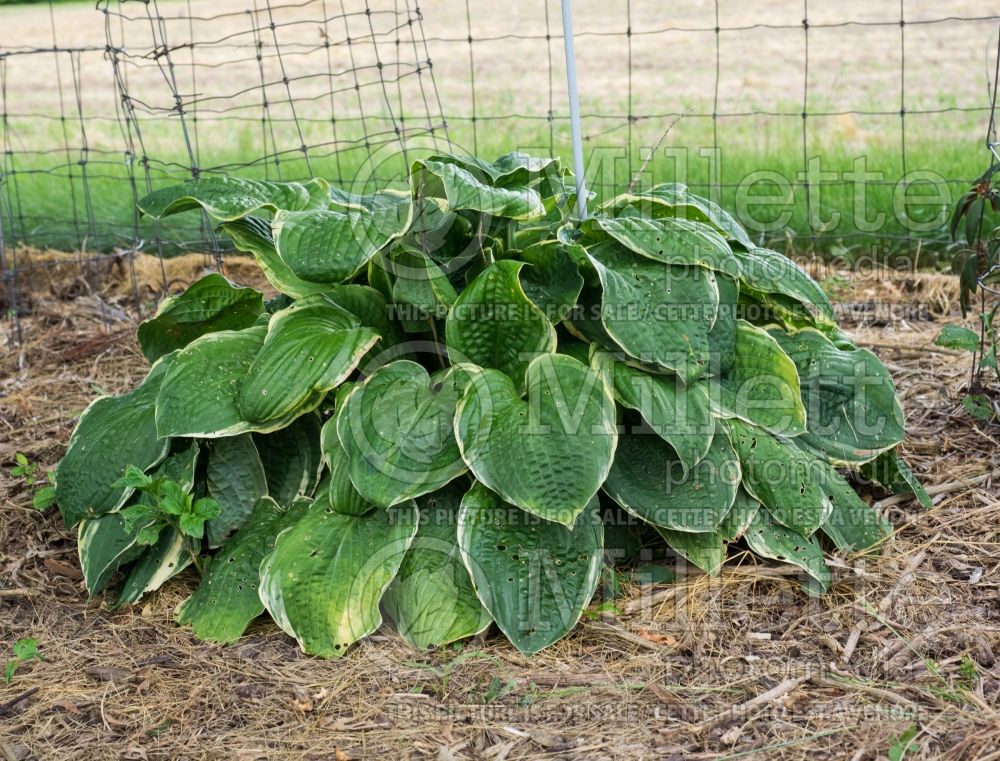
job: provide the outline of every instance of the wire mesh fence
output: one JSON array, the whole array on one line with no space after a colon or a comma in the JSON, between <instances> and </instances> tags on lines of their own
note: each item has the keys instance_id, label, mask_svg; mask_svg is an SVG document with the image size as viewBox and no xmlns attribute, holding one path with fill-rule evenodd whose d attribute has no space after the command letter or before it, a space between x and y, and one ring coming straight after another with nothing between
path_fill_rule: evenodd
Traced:
<instances>
[{"instance_id":1,"label":"wire mesh fence","mask_svg":"<svg viewBox=\"0 0 1000 761\"><path fill-rule=\"evenodd\" d=\"M321 175L338 184L388 185L405 175L407 147L460 150L488 157L515 149L569 156L570 146L559 0L503 4L473 0L230 0L100 0L96 7L47 3L0 8L5 35L0 43L0 247L6 307L16 310L16 286L27 249L54 248L82 258L196 251L218 258L224 247L205 220L190 214L156 227L137 216L135 201L150 189L212 172L281 180ZM944 222L953 196L984 169L983 133L989 110L998 16L972 0L955 0L946 6L927 0L776 0L764 6L725 0L688 0L667 5L653 0L579 0L573 3L589 187L600 197L637 182L680 181L734 210L759 242L770 245L909 252L947 243Z\"/></svg>"}]
</instances>

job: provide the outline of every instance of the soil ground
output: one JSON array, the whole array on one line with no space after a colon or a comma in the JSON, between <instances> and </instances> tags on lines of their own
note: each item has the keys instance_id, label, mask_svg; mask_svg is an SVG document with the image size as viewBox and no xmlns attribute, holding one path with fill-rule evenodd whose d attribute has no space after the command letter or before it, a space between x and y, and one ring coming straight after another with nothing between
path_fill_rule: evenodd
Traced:
<instances>
[{"instance_id":1,"label":"soil ground","mask_svg":"<svg viewBox=\"0 0 1000 761\"><path fill-rule=\"evenodd\" d=\"M1000 428L975 425L958 403L967 380L967 358L931 345L942 322L957 321L954 281L937 274L854 280L819 266L813 270L841 301L854 339L877 352L895 375L908 416L907 456L935 499L933 509L923 510L911 500L870 495L893 518L897 531L879 559L834 558L837 580L826 598L808 599L782 565L753 568L746 558L733 557L719 580L691 573L675 585L627 587L615 614L587 616L571 637L527 660L495 633L453 649L422 653L411 650L388 626L335 661L307 657L271 623L257 623L239 644L224 648L201 643L173 623L173 609L192 589L193 576L182 575L137 606L113 613L83 594L74 542L55 513L32 510L29 490L7 474L16 451L49 468L59 459L79 413L98 391L123 392L144 373L145 364L132 338L131 287L110 277L99 291L68 270L37 287L22 325L24 344L3 350L0 374L0 646L33 637L45 659L20 666L9 685L0 684L0 758L13 759L437 759L853 759L908 758L988 759L1000 757L1000 499ZM198 276L207 260L190 256L171 265L174 288ZM156 297L157 278L140 278L143 299ZM141 260L136 271L158 271L158 262Z\"/></svg>"}]
</instances>

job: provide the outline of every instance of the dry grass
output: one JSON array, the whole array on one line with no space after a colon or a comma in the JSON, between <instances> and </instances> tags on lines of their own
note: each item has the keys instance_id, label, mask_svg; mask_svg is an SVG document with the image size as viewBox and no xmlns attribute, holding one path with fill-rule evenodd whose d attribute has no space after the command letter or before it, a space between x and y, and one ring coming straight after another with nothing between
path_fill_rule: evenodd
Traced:
<instances>
[{"instance_id":1,"label":"dry grass","mask_svg":"<svg viewBox=\"0 0 1000 761\"><path fill-rule=\"evenodd\" d=\"M958 408L968 360L930 345L938 327L924 320L880 320L878 324L856 324L852 333L883 356L898 382L910 420L909 458L935 497L935 507L924 511L909 500L887 502L898 531L880 560L838 560L838 579L825 599L808 600L780 566L756 570L734 559L719 580L693 574L674 586L631 590L616 617L585 623L563 642L528 660L494 634L456 651L414 653L387 627L336 662L306 657L270 623L260 623L236 646L222 648L201 643L171 621L174 607L190 591L193 578L184 574L134 608L112 613L83 595L73 541L55 515L32 511L27 490L0 473L0 643L34 636L47 660L21 667L8 687L0 684L0 758L77 759L513 759L884 758L895 737L914 724L920 730L906 758L988 759L1000 757L1000 665L1000 500L1000 430L973 426ZM25 345L0 357L0 465L7 466L17 450L48 466L59 458L77 415L99 387L113 393L129 388L144 371L130 320L93 307L98 294L86 293L66 302L49 297L25 323ZM849 304L912 299L900 286L845 286L840 298ZM944 286L918 276L911 288L938 298Z\"/></svg>"}]
</instances>

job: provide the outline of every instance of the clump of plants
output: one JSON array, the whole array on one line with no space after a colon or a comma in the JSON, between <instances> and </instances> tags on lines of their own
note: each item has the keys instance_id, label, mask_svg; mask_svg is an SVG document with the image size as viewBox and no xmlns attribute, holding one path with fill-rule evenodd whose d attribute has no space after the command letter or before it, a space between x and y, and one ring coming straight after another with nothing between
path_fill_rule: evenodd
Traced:
<instances>
[{"instance_id":1,"label":"clump of plants","mask_svg":"<svg viewBox=\"0 0 1000 761\"><path fill-rule=\"evenodd\" d=\"M271 299L213 273L167 301L138 330L138 341L151 366L145 380L129 394L98 399L84 412L56 474L57 503L68 526L77 528L86 588L95 595L120 578L112 605L130 604L191 565L202 579L176 616L205 641L234 642L265 611L309 653L335 657L380 626L385 615L416 648L438 646L482 632L493 622L521 652L534 653L567 635L591 601L606 563L630 564L643 544L718 575L731 548L799 566L807 592L820 595L831 583L823 552L855 553L878 547L892 527L856 494L849 478L858 472L896 491L923 492L897 453L905 422L891 378L879 360L840 333L824 291L784 255L756 247L730 214L676 184L622 194L576 220L573 180L556 160L513 153L492 162L443 154L413 163L409 190L350 195L319 179L296 184L213 177L154 192L139 203L150 218L203 209L240 250L252 254L279 295Z\"/></svg>"},{"instance_id":2,"label":"clump of plants","mask_svg":"<svg viewBox=\"0 0 1000 761\"><path fill-rule=\"evenodd\" d=\"M1000 209L1000 192L993 184L993 177L1000 169L1000 161L994 161L989 168L958 201L952 215L951 230L953 239L962 238L964 243L953 258L952 269L959 278L960 307L964 319L973 309L977 314L978 330L956 325L945 326L934 342L938 345L971 353L970 378L967 391L962 400L967 413L985 422L1000 418L1000 401L995 388L990 388L990 375L994 384L1000 381L997 357L1000 344L1000 324L997 320L1000 305L1000 247L1000 228L996 216Z\"/></svg>"}]
</instances>

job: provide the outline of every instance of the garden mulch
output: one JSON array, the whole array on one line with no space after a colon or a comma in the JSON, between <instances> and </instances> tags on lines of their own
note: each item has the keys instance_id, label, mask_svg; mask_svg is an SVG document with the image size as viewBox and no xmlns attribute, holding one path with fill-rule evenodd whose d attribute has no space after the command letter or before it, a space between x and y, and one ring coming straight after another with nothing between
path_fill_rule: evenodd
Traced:
<instances>
[{"instance_id":1,"label":"garden mulch","mask_svg":"<svg viewBox=\"0 0 1000 761\"><path fill-rule=\"evenodd\" d=\"M224 648L201 643L173 622L173 609L191 591L194 578L188 571L133 607L115 612L84 596L74 541L53 511L41 515L30 507L30 491L7 474L17 451L48 468L63 453L76 417L98 392L125 392L144 374L144 361L134 342L130 287L48 284L35 293L22 325L24 343L0 354L0 644L9 658L14 641L33 637L45 658L19 667L8 685L0 682L0 759L439 759L660 759L743 758L876 759L906 748L905 758L1000 759L1000 426L974 423L959 402L968 380L968 358L931 344L943 321L958 321L952 279L935 275L861 281L820 270L849 315L848 330L858 342L879 354L895 376L908 417L907 457L935 500L933 508L924 511L912 500L869 494L891 516L897 530L879 558L833 558L836 580L826 598L807 599L786 567L754 567L748 556L733 556L719 580L692 573L675 585L627 587L616 612L586 617L572 635L529 660L494 633L454 649L416 653L387 626L337 661L307 657L271 623L257 622L238 644ZM192 260L189 273L172 280L181 286L205 266Z\"/></svg>"}]
</instances>

